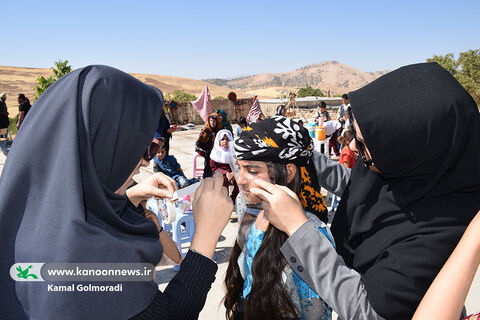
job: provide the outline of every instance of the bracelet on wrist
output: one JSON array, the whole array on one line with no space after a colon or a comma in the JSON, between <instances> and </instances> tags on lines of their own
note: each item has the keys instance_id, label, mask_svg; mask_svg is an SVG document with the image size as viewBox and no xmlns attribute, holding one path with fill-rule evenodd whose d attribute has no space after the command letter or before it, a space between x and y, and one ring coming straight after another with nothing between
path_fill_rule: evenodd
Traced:
<instances>
[{"instance_id":1,"label":"bracelet on wrist","mask_svg":"<svg viewBox=\"0 0 480 320\"><path fill-rule=\"evenodd\" d=\"M158 232L159 235L163 230L164 230L164 229L161 225Z\"/></svg>"}]
</instances>

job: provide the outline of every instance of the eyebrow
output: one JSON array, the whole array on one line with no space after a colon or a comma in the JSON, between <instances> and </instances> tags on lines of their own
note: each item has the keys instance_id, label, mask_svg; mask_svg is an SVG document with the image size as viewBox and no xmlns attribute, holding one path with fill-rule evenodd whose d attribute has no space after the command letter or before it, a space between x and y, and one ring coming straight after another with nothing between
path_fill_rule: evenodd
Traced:
<instances>
[{"instance_id":1,"label":"eyebrow","mask_svg":"<svg viewBox=\"0 0 480 320\"><path fill-rule=\"evenodd\" d=\"M260 168L260 167L259 165L251 164L247 164L243 165L243 167L250 168Z\"/></svg>"}]
</instances>

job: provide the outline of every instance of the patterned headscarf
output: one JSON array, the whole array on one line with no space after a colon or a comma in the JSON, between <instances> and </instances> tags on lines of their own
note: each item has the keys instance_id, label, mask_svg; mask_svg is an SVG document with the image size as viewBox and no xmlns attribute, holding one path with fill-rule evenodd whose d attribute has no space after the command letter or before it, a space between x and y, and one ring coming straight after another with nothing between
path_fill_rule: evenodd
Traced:
<instances>
[{"instance_id":1,"label":"patterned headscarf","mask_svg":"<svg viewBox=\"0 0 480 320\"><path fill-rule=\"evenodd\" d=\"M215 136L218 131L224 127L221 124L218 119L218 114L214 113L210 113L207 118L205 125L201 131L198 139L201 143L208 144L213 146L213 141L214 143ZM212 118L216 120L216 125L215 127L211 127L209 122L210 118Z\"/></svg>"},{"instance_id":2,"label":"patterned headscarf","mask_svg":"<svg viewBox=\"0 0 480 320\"><path fill-rule=\"evenodd\" d=\"M314 148L313 142L305 128L289 118L281 116L276 116L252 124L244 129L234 145L236 156L239 160L245 160L269 162L284 164L293 163L298 167L301 180L300 190L298 195L304 209L314 214L323 221L326 222L328 217L325 201L321 195L316 173L311 158Z\"/></svg>"}]
</instances>

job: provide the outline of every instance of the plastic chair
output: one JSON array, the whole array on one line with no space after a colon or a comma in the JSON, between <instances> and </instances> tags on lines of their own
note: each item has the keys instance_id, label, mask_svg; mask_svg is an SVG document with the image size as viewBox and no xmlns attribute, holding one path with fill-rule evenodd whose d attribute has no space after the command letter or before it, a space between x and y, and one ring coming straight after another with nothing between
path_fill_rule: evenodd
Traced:
<instances>
[{"instance_id":1,"label":"plastic chair","mask_svg":"<svg viewBox=\"0 0 480 320\"><path fill-rule=\"evenodd\" d=\"M204 171L205 170L201 167L197 166L197 158L203 158L202 156L197 153L194 157L193 160L193 170L192 177L200 179L202 178Z\"/></svg>"},{"instance_id":2,"label":"plastic chair","mask_svg":"<svg viewBox=\"0 0 480 320\"><path fill-rule=\"evenodd\" d=\"M327 140L319 140L315 139L313 140L314 144L314 150L321 152L321 148L323 144L324 147L324 151L323 152L328 158L328 145L329 141Z\"/></svg>"},{"instance_id":3,"label":"plastic chair","mask_svg":"<svg viewBox=\"0 0 480 320\"><path fill-rule=\"evenodd\" d=\"M182 243L191 243L195 230L194 217L190 210L183 212L176 220L172 225L172 235L173 241L175 241L178 249L183 258L187 255L182 252ZM175 265L173 270L177 271L180 269L180 265Z\"/></svg>"}]
</instances>

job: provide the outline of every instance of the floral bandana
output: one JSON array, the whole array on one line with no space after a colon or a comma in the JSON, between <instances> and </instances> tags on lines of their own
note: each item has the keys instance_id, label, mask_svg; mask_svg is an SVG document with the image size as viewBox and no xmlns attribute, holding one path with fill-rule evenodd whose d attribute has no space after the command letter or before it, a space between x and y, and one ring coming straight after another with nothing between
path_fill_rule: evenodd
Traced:
<instances>
[{"instance_id":1,"label":"floral bandana","mask_svg":"<svg viewBox=\"0 0 480 320\"><path fill-rule=\"evenodd\" d=\"M274 116L274 117L251 124L244 129L234 145L236 157L240 160L246 160L278 163L282 164L293 163L299 168L300 172L301 182L300 191L298 195L304 209L315 214L319 218L326 223L327 219L327 208L324 200L321 195L316 173L313 165L310 160L314 150L314 146L313 142L305 128L289 118L281 116Z\"/></svg>"}]
</instances>

